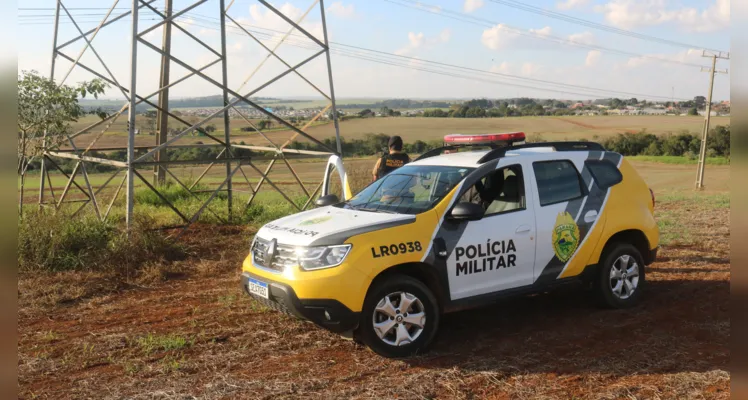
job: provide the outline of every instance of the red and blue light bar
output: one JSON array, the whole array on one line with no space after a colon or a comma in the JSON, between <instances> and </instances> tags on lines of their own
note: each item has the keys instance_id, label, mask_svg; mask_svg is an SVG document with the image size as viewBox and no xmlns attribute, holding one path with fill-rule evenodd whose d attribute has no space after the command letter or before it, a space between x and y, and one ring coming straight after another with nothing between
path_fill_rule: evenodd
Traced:
<instances>
[{"instance_id":1,"label":"red and blue light bar","mask_svg":"<svg viewBox=\"0 0 748 400\"><path fill-rule=\"evenodd\" d=\"M524 132L511 132L507 133L479 134L451 134L443 136L445 145L466 145L495 144L499 143L504 144L511 144L515 142L520 142L525 141L526 137Z\"/></svg>"}]
</instances>

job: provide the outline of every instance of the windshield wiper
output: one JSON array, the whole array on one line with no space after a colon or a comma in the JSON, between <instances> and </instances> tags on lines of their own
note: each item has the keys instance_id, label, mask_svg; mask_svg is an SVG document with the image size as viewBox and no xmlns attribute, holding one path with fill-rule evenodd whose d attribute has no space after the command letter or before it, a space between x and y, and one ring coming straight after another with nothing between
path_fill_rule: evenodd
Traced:
<instances>
[{"instance_id":1,"label":"windshield wiper","mask_svg":"<svg viewBox=\"0 0 748 400\"><path fill-rule=\"evenodd\" d=\"M374 208L358 207L354 207L355 210L366 211L374 212L378 212L392 214L399 214L398 212L387 210L380 209Z\"/></svg>"}]
</instances>

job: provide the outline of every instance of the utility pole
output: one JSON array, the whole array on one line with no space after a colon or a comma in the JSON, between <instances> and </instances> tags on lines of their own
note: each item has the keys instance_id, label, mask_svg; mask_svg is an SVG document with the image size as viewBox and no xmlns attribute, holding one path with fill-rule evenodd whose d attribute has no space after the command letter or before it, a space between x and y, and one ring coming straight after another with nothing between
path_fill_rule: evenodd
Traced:
<instances>
[{"instance_id":1,"label":"utility pole","mask_svg":"<svg viewBox=\"0 0 748 400\"><path fill-rule=\"evenodd\" d=\"M168 137L168 124L169 96L170 68L170 57L172 26L170 20L163 25L163 31L162 48L164 52L162 56L161 63L160 88L165 88L159 92L157 116L156 121L158 128L156 135L156 147L166 142ZM154 164L154 185L162 185L165 183L166 171L162 164ZM168 155L165 147L155 154L155 161L159 162L163 162L167 161ZM165 0L165 12L166 18L172 17L173 0Z\"/></svg>"},{"instance_id":2,"label":"utility pole","mask_svg":"<svg viewBox=\"0 0 748 400\"><path fill-rule=\"evenodd\" d=\"M127 178L126 201L126 223L128 234L130 234L133 221L134 201L134 186L135 156L134 152L137 96L137 67L138 63L137 52L138 44L139 0L132 0L132 10L131 14L132 20L131 28L130 69L130 76L128 118L128 135L127 158Z\"/></svg>"},{"instance_id":3,"label":"utility pole","mask_svg":"<svg viewBox=\"0 0 748 400\"><path fill-rule=\"evenodd\" d=\"M230 108L224 109L224 137L225 143L224 156L227 160L225 166L226 171L227 205L228 221L232 222L233 204L232 169L232 165L229 159L232 158L232 151L230 139L231 130L230 125ZM226 27L226 17L227 9L225 4L225 0L219 0L220 14L221 38L222 81L224 87L223 92L223 102L225 106L229 106L229 95L227 90L229 81L228 69ZM233 0L229 6L233 5Z\"/></svg>"},{"instance_id":4,"label":"utility pole","mask_svg":"<svg viewBox=\"0 0 748 400\"><path fill-rule=\"evenodd\" d=\"M729 60L729 52L726 53L722 52L708 52L704 50L701 57L708 57L712 59L712 63L711 68L707 69L703 66L701 70L703 72L710 72L710 81L705 110L705 118L702 136L697 174L695 186L696 190L702 190L704 186L704 173L706 157L707 140L710 124L712 98L715 73L722 73L727 74L727 69L721 70L716 70L716 63L718 58Z\"/></svg>"}]
</instances>

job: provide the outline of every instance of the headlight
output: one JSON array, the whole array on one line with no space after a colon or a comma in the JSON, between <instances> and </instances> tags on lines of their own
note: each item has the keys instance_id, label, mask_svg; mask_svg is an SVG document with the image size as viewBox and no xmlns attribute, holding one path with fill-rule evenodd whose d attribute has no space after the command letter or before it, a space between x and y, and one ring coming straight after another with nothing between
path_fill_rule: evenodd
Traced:
<instances>
[{"instance_id":1,"label":"headlight","mask_svg":"<svg viewBox=\"0 0 748 400\"><path fill-rule=\"evenodd\" d=\"M298 258L298 262L301 268L308 271L338 266L342 263L350 251L352 245L343 245L319 247L300 247L296 249L296 254Z\"/></svg>"}]
</instances>

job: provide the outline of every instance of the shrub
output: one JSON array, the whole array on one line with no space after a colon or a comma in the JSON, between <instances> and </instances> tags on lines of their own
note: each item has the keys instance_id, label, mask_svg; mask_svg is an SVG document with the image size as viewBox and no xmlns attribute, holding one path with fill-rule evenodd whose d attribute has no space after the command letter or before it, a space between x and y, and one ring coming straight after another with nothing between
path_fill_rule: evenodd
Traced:
<instances>
[{"instance_id":1,"label":"shrub","mask_svg":"<svg viewBox=\"0 0 748 400\"><path fill-rule=\"evenodd\" d=\"M662 155L662 150L661 150L659 141L652 141L647 148L643 153L644 155L653 156L658 156Z\"/></svg>"},{"instance_id":2,"label":"shrub","mask_svg":"<svg viewBox=\"0 0 748 400\"><path fill-rule=\"evenodd\" d=\"M18 250L19 270L24 271L44 270L49 271L78 270L115 270L139 267L144 262L164 259L173 260L185 256L181 245L167 239L159 232L148 230L153 224L146 216L137 217L129 238L127 234L112 222L100 220L94 216L75 217L63 212L52 213L43 210L34 212L26 212L19 225L18 238Z\"/></svg>"},{"instance_id":3,"label":"shrub","mask_svg":"<svg viewBox=\"0 0 748 400\"><path fill-rule=\"evenodd\" d=\"M172 204L182 200L190 200L195 198L191 193L181 186L168 180L167 183L157 187L158 192ZM166 205L160 197L154 192L146 187L135 191L135 202L138 204L144 204L156 206L162 206ZM193 191L205 190L207 187L200 185L196 185L193 189ZM203 197L208 198L203 194L198 194L198 197ZM183 183L189 187L190 183L185 182Z\"/></svg>"},{"instance_id":4,"label":"shrub","mask_svg":"<svg viewBox=\"0 0 748 400\"><path fill-rule=\"evenodd\" d=\"M677 135L669 134L666 135L661 138L663 155L679 156L683 156L686 152L699 153L700 149L700 140L694 135L687 133L682 133Z\"/></svg>"},{"instance_id":5,"label":"shrub","mask_svg":"<svg viewBox=\"0 0 748 400\"><path fill-rule=\"evenodd\" d=\"M729 158L730 156L730 126L729 125L725 126L718 126L711 131L708 138L708 148L715 151L713 152L718 155L723 155Z\"/></svg>"}]
</instances>

